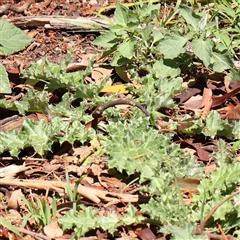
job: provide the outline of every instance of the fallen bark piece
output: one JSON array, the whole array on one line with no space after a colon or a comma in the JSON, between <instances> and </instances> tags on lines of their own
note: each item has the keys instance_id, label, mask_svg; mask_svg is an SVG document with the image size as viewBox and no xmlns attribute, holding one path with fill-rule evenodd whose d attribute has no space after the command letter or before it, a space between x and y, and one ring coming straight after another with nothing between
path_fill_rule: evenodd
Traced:
<instances>
[{"instance_id":1,"label":"fallen bark piece","mask_svg":"<svg viewBox=\"0 0 240 240\"><path fill-rule=\"evenodd\" d=\"M97 27L97 23L106 24L104 25L108 25L110 24L106 21L102 19L98 18L88 18L84 17L72 18L65 18L61 16L29 16L25 17L18 17L10 19L5 19L7 20L13 24L18 27L36 27L36 28L41 26L47 29L51 29L72 30L76 30L85 32L86 31L98 31L102 28L98 27ZM95 30L91 28L91 26L96 28ZM83 28L83 24L86 25L86 27L84 27ZM87 28L87 24L88 26L89 24L89 28Z\"/></svg>"}]
</instances>

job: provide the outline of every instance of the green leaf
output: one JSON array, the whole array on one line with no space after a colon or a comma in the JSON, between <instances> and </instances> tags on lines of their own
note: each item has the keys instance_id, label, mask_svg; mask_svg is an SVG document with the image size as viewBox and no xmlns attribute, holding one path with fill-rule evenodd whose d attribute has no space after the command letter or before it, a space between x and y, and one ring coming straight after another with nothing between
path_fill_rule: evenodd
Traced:
<instances>
[{"instance_id":1,"label":"green leaf","mask_svg":"<svg viewBox=\"0 0 240 240\"><path fill-rule=\"evenodd\" d=\"M238 81L240 80L240 69L234 69L232 68L229 73L228 75L227 73L227 77L231 80Z\"/></svg>"},{"instance_id":2,"label":"green leaf","mask_svg":"<svg viewBox=\"0 0 240 240\"><path fill-rule=\"evenodd\" d=\"M114 23L121 26L126 27L127 27L128 23L129 16L128 13L128 9L121 4L119 3L117 3L114 15Z\"/></svg>"},{"instance_id":3,"label":"green leaf","mask_svg":"<svg viewBox=\"0 0 240 240\"><path fill-rule=\"evenodd\" d=\"M196 226L190 223L185 223L185 225L181 227L177 226L165 226L161 228L161 232L167 234L171 233L171 240L177 240L181 239L190 240L204 240L207 238L204 236L194 236L193 233L196 227Z\"/></svg>"},{"instance_id":4,"label":"green leaf","mask_svg":"<svg viewBox=\"0 0 240 240\"><path fill-rule=\"evenodd\" d=\"M237 141L232 143L232 149L233 153L236 153L240 148L240 140Z\"/></svg>"},{"instance_id":5,"label":"green leaf","mask_svg":"<svg viewBox=\"0 0 240 240\"><path fill-rule=\"evenodd\" d=\"M161 53L165 55L163 56L168 59L172 59L178 57L180 54L185 52L186 50L184 47L187 42L187 39L178 32L174 32L174 33L170 35L166 35L160 42L158 46Z\"/></svg>"},{"instance_id":6,"label":"green leaf","mask_svg":"<svg viewBox=\"0 0 240 240\"><path fill-rule=\"evenodd\" d=\"M140 223L143 219L144 221L144 217L140 215L141 216L136 216L137 209L132 205L129 205L128 209L127 210L127 214L125 215L121 218L121 223L122 221L123 225L129 225L135 223Z\"/></svg>"},{"instance_id":7,"label":"green leaf","mask_svg":"<svg viewBox=\"0 0 240 240\"><path fill-rule=\"evenodd\" d=\"M23 237L20 233L11 223L7 221L2 218L0 218L0 225L1 225L9 230L23 239Z\"/></svg>"},{"instance_id":8,"label":"green leaf","mask_svg":"<svg viewBox=\"0 0 240 240\"><path fill-rule=\"evenodd\" d=\"M217 134L218 131L222 131L224 129L224 125L221 119L220 114L216 111L212 110L208 116L207 115L206 121L206 125L203 129L202 131L205 136L211 136L209 137L214 138Z\"/></svg>"},{"instance_id":9,"label":"green leaf","mask_svg":"<svg viewBox=\"0 0 240 240\"><path fill-rule=\"evenodd\" d=\"M194 168L189 158L180 149L178 145L171 143L170 136L169 134L163 134L159 135L155 129L149 127L149 122L145 119L139 117L128 123L110 123L106 129L109 134L109 137L105 138L103 144L105 153L109 155L109 168L115 168L121 172L125 170L129 175L139 171L140 175L140 181L151 181L150 185L154 191L159 193L160 189L167 185L166 181L162 181L159 177L159 172L163 166L167 169L171 169L171 166L175 166L175 170L176 174L180 172L186 174L190 174L189 170L190 168L193 175ZM186 159L188 159L188 165L185 164ZM167 181L171 181L170 176ZM158 178L154 180L153 176Z\"/></svg>"},{"instance_id":10,"label":"green leaf","mask_svg":"<svg viewBox=\"0 0 240 240\"><path fill-rule=\"evenodd\" d=\"M159 31L153 31L153 35L154 43L155 43L164 38L164 35Z\"/></svg>"},{"instance_id":11,"label":"green leaf","mask_svg":"<svg viewBox=\"0 0 240 240\"><path fill-rule=\"evenodd\" d=\"M86 115L84 114L86 109L86 105L83 100L83 102L80 106L75 108L71 108L72 101L76 100L75 99L73 96L69 96L69 93L65 93L62 97L62 101L55 105L48 105L48 107L47 114L51 116L62 116L70 118L68 119L76 120L81 118L83 121L83 119Z\"/></svg>"},{"instance_id":12,"label":"green leaf","mask_svg":"<svg viewBox=\"0 0 240 240\"><path fill-rule=\"evenodd\" d=\"M105 231L107 231L108 230L110 234L112 234L116 231L117 227L118 227L122 224L119 222L119 218L114 214L109 213L108 216L103 216L99 217L99 218L97 222L100 227L101 225L101 228Z\"/></svg>"},{"instance_id":13,"label":"green leaf","mask_svg":"<svg viewBox=\"0 0 240 240\"><path fill-rule=\"evenodd\" d=\"M212 173L207 178L203 179L198 187L199 194L193 196L194 210L192 213L192 219L199 219L200 214L200 209L203 209L203 216L206 216L213 207L215 206L228 195L238 190L239 180L240 163L236 161L228 164L225 160L223 162L221 159L221 166L217 170ZM213 215L215 221L219 222L219 218L220 219L224 220L223 225L230 226L240 221L239 217L236 219L236 214L234 210L235 206L233 201L229 200L222 205L221 205ZM220 153L215 159L217 163ZM229 153L225 147L225 151ZM238 205L238 211L240 210ZM228 220L226 223L226 218Z\"/></svg>"},{"instance_id":14,"label":"green leaf","mask_svg":"<svg viewBox=\"0 0 240 240\"><path fill-rule=\"evenodd\" d=\"M219 72L223 72L225 70L233 68L234 65L232 60L228 53L228 52L219 53L213 52L212 53L212 61L214 62L212 67L214 71Z\"/></svg>"},{"instance_id":15,"label":"green leaf","mask_svg":"<svg viewBox=\"0 0 240 240\"><path fill-rule=\"evenodd\" d=\"M151 33L152 33L153 27L155 26L151 25L150 25L146 26L146 27L142 29L141 34L144 41L148 41Z\"/></svg>"},{"instance_id":16,"label":"green leaf","mask_svg":"<svg viewBox=\"0 0 240 240\"><path fill-rule=\"evenodd\" d=\"M181 16L185 19L185 21L193 27L195 31L199 29L199 24L201 20L201 17L193 12L191 8L187 6L181 5L180 6L180 12Z\"/></svg>"},{"instance_id":17,"label":"green leaf","mask_svg":"<svg viewBox=\"0 0 240 240\"><path fill-rule=\"evenodd\" d=\"M149 69L150 73L152 74L148 74L144 77L135 79L139 81L144 85L140 88L136 89L136 88L131 91L134 91L139 97L139 102L145 102L148 107L149 112L150 111L158 111L158 109L162 107L171 108L175 108L176 106L173 100L173 98L174 94L180 92L182 89L182 78L178 77L175 77L168 79L160 77L161 73L157 72L157 66L153 66L155 67Z\"/></svg>"},{"instance_id":18,"label":"green leaf","mask_svg":"<svg viewBox=\"0 0 240 240\"><path fill-rule=\"evenodd\" d=\"M143 214L147 214L152 219L157 220L163 223L166 223L170 225L172 224L183 225L185 221L186 222L188 218L187 216L183 205L179 204L179 200L177 191L176 190L166 186L162 192L161 197L151 198L148 203L144 204L141 204L141 211Z\"/></svg>"},{"instance_id":19,"label":"green leaf","mask_svg":"<svg viewBox=\"0 0 240 240\"><path fill-rule=\"evenodd\" d=\"M26 72L25 70L24 76L27 79L26 84L31 84L31 83L35 84L40 81L47 83L45 88L49 91L53 91L59 88L63 88L67 89L71 88L75 89L75 98L92 98L98 94L105 84L107 77L102 81L100 85L94 84L85 84L84 79L92 73L93 66L94 62L94 58L90 59L89 63L86 69L82 71L73 72L69 72L69 73L65 71L65 66L69 59L63 59L60 64L53 63L49 61L46 57L41 63L36 63L32 65Z\"/></svg>"},{"instance_id":20,"label":"green leaf","mask_svg":"<svg viewBox=\"0 0 240 240\"><path fill-rule=\"evenodd\" d=\"M53 142L50 137L52 135L50 126L48 125L47 124L45 120L41 120L37 122L33 122L33 121L29 119L25 119L23 122L23 129L25 132L28 139L27 141L29 144L29 146L31 146L41 155L43 155L45 151L50 150L51 146Z\"/></svg>"},{"instance_id":21,"label":"green leaf","mask_svg":"<svg viewBox=\"0 0 240 240\"><path fill-rule=\"evenodd\" d=\"M128 64L130 61L130 59L123 57L123 56L120 52L116 52L113 57L111 62L111 66L120 66Z\"/></svg>"},{"instance_id":22,"label":"green leaf","mask_svg":"<svg viewBox=\"0 0 240 240\"><path fill-rule=\"evenodd\" d=\"M219 140L216 145L218 149L217 152L213 153L213 157L216 161L218 165L218 166L222 167L221 166L225 167L228 163L229 164L233 163L233 158L231 156L229 151L225 151L231 146L227 145L227 144L223 139L219 139Z\"/></svg>"},{"instance_id":23,"label":"green leaf","mask_svg":"<svg viewBox=\"0 0 240 240\"><path fill-rule=\"evenodd\" d=\"M171 78L178 76L181 72L180 68L176 68L169 66L165 65L163 59L160 60L156 61L155 62L153 66L153 70L155 71L156 77L160 77L164 78L173 77Z\"/></svg>"},{"instance_id":24,"label":"green leaf","mask_svg":"<svg viewBox=\"0 0 240 240\"><path fill-rule=\"evenodd\" d=\"M159 139L158 144L155 140L158 134L157 131L147 127L146 122L140 119L134 123L128 124L112 124L107 127L108 131L110 131L109 138L106 139L105 145L105 149L106 153L110 155L109 162L109 167L112 168L114 167L121 172L124 170L126 170L128 174L132 174L136 171L140 173L145 166L149 163L155 170L159 163L156 159L158 154L160 154L158 151L159 144L166 146L166 144L169 144L169 139L163 135L159 136L162 139ZM166 153L166 149L162 148L162 154ZM130 131L126 134L125 132L127 128Z\"/></svg>"},{"instance_id":25,"label":"green leaf","mask_svg":"<svg viewBox=\"0 0 240 240\"><path fill-rule=\"evenodd\" d=\"M32 40L32 38L31 38L18 28L16 27L12 24L5 20L0 20L0 53L1 51L4 55L8 55L21 50L29 44Z\"/></svg>"},{"instance_id":26,"label":"green leaf","mask_svg":"<svg viewBox=\"0 0 240 240\"><path fill-rule=\"evenodd\" d=\"M9 150L11 155L17 157L20 150L20 149L24 148L25 144L25 140L23 135L22 137L18 130L14 130L10 132L0 132L0 152L2 153L5 151Z\"/></svg>"},{"instance_id":27,"label":"green leaf","mask_svg":"<svg viewBox=\"0 0 240 240\"><path fill-rule=\"evenodd\" d=\"M77 214L79 213L75 211L68 211L64 216L57 221L63 226L63 230L70 229L74 228L74 229L76 236L77 237L84 236L89 230L94 229L97 227L98 227L97 224L96 211L91 207L85 207L82 205L80 205L82 212L81 214Z\"/></svg>"},{"instance_id":28,"label":"green leaf","mask_svg":"<svg viewBox=\"0 0 240 240\"><path fill-rule=\"evenodd\" d=\"M234 135L236 139L240 139L240 121L234 121L234 125L232 131L232 132Z\"/></svg>"},{"instance_id":29,"label":"green leaf","mask_svg":"<svg viewBox=\"0 0 240 240\"><path fill-rule=\"evenodd\" d=\"M1 93L10 94L11 92L10 84L9 82L8 75L6 71L4 66L0 63L0 77L1 81L0 88L0 95Z\"/></svg>"},{"instance_id":30,"label":"green leaf","mask_svg":"<svg viewBox=\"0 0 240 240\"><path fill-rule=\"evenodd\" d=\"M64 136L60 137L59 138L60 143L62 143L65 141L67 141L71 143L72 145L74 142L75 141L79 141L83 143L88 140L93 139L95 136L95 132L93 129L89 129L87 132L85 129L85 125L84 125L78 120L72 122L71 127L70 127L66 125L67 128L65 129L62 129L62 131L64 130L65 134Z\"/></svg>"},{"instance_id":31,"label":"green leaf","mask_svg":"<svg viewBox=\"0 0 240 240\"><path fill-rule=\"evenodd\" d=\"M75 237L80 237L85 235L88 231L93 229L100 228L104 230L104 231L108 230L112 235L117 227L124 225L129 225L134 223L138 223L145 219L141 216L136 216L137 209L134 206L130 205L127 210L127 213L123 216L119 214L119 215L109 213L108 216L97 216L97 212L91 207L85 207L82 205L80 205L81 213L70 211L65 214L65 216L59 219L59 223L63 226L63 229L74 229Z\"/></svg>"},{"instance_id":32,"label":"green leaf","mask_svg":"<svg viewBox=\"0 0 240 240\"><path fill-rule=\"evenodd\" d=\"M217 40L219 39L228 47L231 45L232 41L228 35L226 34L224 34L220 32L214 32L214 34L216 37L216 44L218 44L218 41Z\"/></svg>"},{"instance_id":33,"label":"green leaf","mask_svg":"<svg viewBox=\"0 0 240 240\"><path fill-rule=\"evenodd\" d=\"M194 53L199 59L203 61L204 64L207 68L209 65L211 60L212 44L210 39L205 40L201 39L194 39L192 43L192 48Z\"/></svg>"},{"instance_id":34,"label":"green leaf","mask_svg":"<svg viewBox=\"0 0 240 240\"><path fill-rule=\"evenodd\" d=\"M93 43L94 44L98 46L100 46L106 48L111 48L116 45L116 44L119 40L119 38L115 35L116 34L110 31L108 31L103 33L94 40Z\"/></svg>"},{"instance_id":35,"label":"green leaf","mask_svg":"<svg viewBox=\"0 0 240 240\"><path fill-rule=\"evenodd\" d=\"M123 42L118 46L118 50L123 57L129 59L131 59L134 55L135 50L134 46L135 48L135 42L137 42L133 39L129 39L129 40Z\"/></svg>"}]
</instances>

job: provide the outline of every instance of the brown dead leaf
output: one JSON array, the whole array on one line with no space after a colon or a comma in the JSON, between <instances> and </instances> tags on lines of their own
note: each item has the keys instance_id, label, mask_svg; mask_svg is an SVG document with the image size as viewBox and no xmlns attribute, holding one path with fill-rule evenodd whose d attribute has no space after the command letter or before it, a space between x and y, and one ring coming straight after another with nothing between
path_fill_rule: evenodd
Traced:
<instances>
[{"instance_id":1,"label":"brown dead leaf","mask_svg":"<svg viewBox=\"0 0 240 240\"><path fill-rule=\"evenodd\" d=\"M75 148L71 149L69 153L73 155L73 156L77 156L80 158L77 161L79 164L83 162L83 161L93 153L94 149L92 146L82 146L78 148Z\"/></svg>"},{"instance_id":2,"label":"brown dead leaf","mask_svg":"<svg viewBox=\"0 0 240 240\"><path fill-rule=\"evenodd\" d=\"M48 123L49 123L48 118L47 119L46 115L38 113L32 113L27 116L21 117L17 115L12 116L4 119L2 120L0 120L0 131L4 131L21 130L22 128L22 124L24 120L24 119L28 118L34 121L40 121L38 120L43 119Z\"/></svg>"},{"instance_id":3,"label":"brown dead leaf","mask_svg":"<svg viewBox=\"0 0 240 240\"><path fill-rule=\"evenodd\" d=\"M69 63L69 64L66 69L66 71L67 73L79 71L86 69L87 66L81 63Z\"/></svg>"},{"instance_id":4,"label":"brown dead leaf","mask_svg":"<svg viewBox=\"0 0 240 240\"><path fill-rule=\"evenodd\" d=\"M77 175L77 176L81 177L82 175L87 173L88 172L88 168L90 167L85 166L81 166L71 165L67 167L67 171L70 173L76 173Z\"/></svg>"},{"instance_id":5,"label":"brown dead leaf","mask_svg":"<svg viewBox=\"0 0 240 240\"><path fill-rule=\"evenodd\" d=\"M44 233L49 237L52 239L53 238L58 237L63 235L63 231L59 226L57 222L58 221L53 221L55 222L52 222L47 225L43 228Z\"/></svg>"},{"instance_id":6,"label":"brown dead leaf","mask_svg":"<svg viewBox=\"0 0 240 240\"><path fill-rule=\"evenodd\" d=\"M238 156L237 155L236 160L240 162L240 156Z\"/></svg>"},{"instance_id":7,"label":"brown dead leaf","mask_svg":"<svg viewBox=\"0 0 240 240\"><path fill-rule=\"evenodd\" d=\"M197 154L199 158L199 160L204 161L209 161L209 160L211 156L210 152L207 151L202 148L203 144L201 143L193 143L193 139L189 139L187 140L180 140L179 142L183 145L188 145L194 148L197 152Z\"/></svg>"},{"instance_id":8,"label":"brown dead leaf","mask_svg":"<svg viewBox=\"0 0 240 240\"><path fill-rule=\"evenodd\" d=\"M194 111L199 110L201 112L201 116L202 116L206 117L209 113L212 105L212 90L207 88L204 88L203 92L203 96L197 95L198 96L193 96L187 101L183 104L183 108Z\"/></svg>"},{"instance_id":9,"label":"brown dead leaf","mask_svg":"<svg viewBox=\"0 0 240 240\"><path fill-rule=\"evenodd\" d=\"M184 192L197 192L197 188L200 183L200 180L196 178L177 178L178 183L181 191ZM175 188L175 183L171 186L174 186Z\"/></svg>"},{"instance_id":10,"label":"brown dead leaf","mask_svg":"<svg viewBox=\"0 0 240 240\"><path fill-rule=\"evenodd\" d=\"M112 177L111 178L103 176L104 177L100 177L98 178L100 183L106 188L111 188L124 189L126 186L127 185L119 180L119 179Z\"/></svg>"},{"instance_id":11,"label":"brown dead leaf","mask_svg":"<svg viewBox=\"0 0 240 240\"><path fill-rule=\"evenodd\" d=\"M58 170L62 168L62 164L54 164L50 163L47 161L43 163L41 167L42 171L43 171L47 173L53 172Z\"/></svg>"},{"instance_id":12,"label":"brown dead leaf","mask_svg":"<svg viewBox=\"0 0 240 240\"><path fill-rule=\"evenodd\" d=\"M141 240L153 240L157 239L157 238L149 228L145 228L143 229L137 233L137 234Z\"/></svg>"},{"instance_id":13,"label":"brown dead leaf","mask_svg":"<svg viewBox=\"0 0 240 240\"><path fill-rule=\"evenodd\" d=\"M93 176L99 176L102 172L102 168L98 165L100 164L91 164L91 168L90 166L89 171Z\"/></svg>"},{"instance_id":14,"label":"brown dead leaf","mask_svg":"<svg viewBox=\"0 0 240 240\"><path fill-rule=\"evenodd\" d=\"M194 155L196 152L197 151L191 148L185 147L187 148L181 149L185 152L187 152L191 154L192 155Z\"/></svg>"},{"instance_id":15,"label":"brown dead leaf","mask_svg":"<svg viewBox=\"0 0 240 240\"><path fill-rule=\"evenodd\" d=\"M23 197L23 193L22 193L21 189L20 189L13 191L11 194L10 199L9 197L7 207L11 209L18 209L21 204L22 200L21 197Z\"/></svg>"},{"instance_id":16,"label":"brown dead leaf","mask_svg":"<svg viewBox=\"0 0 240 240\"><path fill-rule=\"evenodd\" d=\"M0 132L3 131L11 131L15 129L18 130L22 129L22 124L25 118L26 117L21 117L17 115L13 115L15 116L8 117L2 120L0 120Z\"/></svg>"},{"instance_id":17,"label":"brown dead leaf","mask_svg":"<svg viewBox=\"0 0 240 240\"><path fill-rule=\"evenodd\" d=\"M202 116L205 117L208 115L209 115L212 104L212 90L207 88L204 88L203 94L202 101L200 108L202 108L203 113Z\"/></svg>"},{"instance_id":18,"label":"brown dead leaf","mask_svg":"<svg viewBox=\"0 0 240 240\"><path fill-rule=\"evenodd\" d=\"M34 30L29 32L28 31L27 35L32 38L34 38L39 32L40 31Z\"/></svg>"},{"instance_id":19,"label":"brown dead leaf","mask_svg":"<svg viewBox=\"0 0 240 240\"><path fill-rule=\"evenodd\" d=\"M20 74L19 70L16 66L16 68L8 69L7 72L9 73L16 74Z\"/></svg>"},{"instance_id":20,"label":"brown dead leaf","mask_svg":"<svg viewBox=\"0 0 240 240\"><path fill-rule=\"evenodd\" d=\"M11 89L12 88L18 85L18 83L19 85L21 81L20 78L20 72L18 67L13 67L15 68L7 69L7 71L10 84Z\"/></svg>"},{"instance_id":21,"label":"brown dead leaf","mask_svg":"<svg viewBox=\"0 0 240 240\"><path fill-rule=\"evenodd\" d=\"M43 0L45 1L38 2L33 5L33 8L39 9L43 9L47 7L51 2L51 0Z\"/></svg>"},{"instance_id":22,"label":"brown dead leaf","mask_svg":"<svg viewBox=\"0 0 240 240\"><path fill-rule=\"evenodd\" d=\"M175 98L180 100L179 101L180 104L186 101L190 98L196 94L200 93L201 91L200 89L196 88L188 88L187 90L181 93L176 95Z\"/></svg>"},{"instance_id":23,"label":"brown dead leaf","mask_svg":"<svg viewBox=\"0 0 240 240\"><path fill-rule=\"evenodd\" d=\"M216 171L217 167L216 164L213 164L206 166L204 171L206 175L207 174L208 174L212 172Z\"/></svg>"},{"instance_id":24,"label":"brown dead leaf","mask_svg":"<svg viewBox=\"0 0 240 240\"><path fill-rule=\"evenodd\" d=\"M186 206L190 206L193 200L192 199L192 198L188 199L183 199L185 207Z\"/></svg>"},{"instance_id":25,"label":"brown dead leaf","mask_svg":"<svg viewBox=\"0 0 240 240\"><path fill-rule=\"evenodd\" d=\"M66 69L67 74L69 72L71 72L80 71L86 69L89 63L89 60L93 57L95 56L92 54L84 54L82 55L81 56L81 62L79 62L69 63Z\"/></svg>"},{"instance_id":26,"label":"brown dead leaf","mask_svg":"<svg viewBox=\"0 0 240 240\"><path fill-rule=\"evenodd\" d=\"M94 79L96 84L99 85L103 82L102 81L106 76L111 75L112 71L112 69L111 69L100 67L99 68L95 67L91 75L93 79ZM110 86L112 84L112 80L110 79L106 84L106 86Z\"/></svg>"},{"instance_id":27,"label":"brown dead leaf","mask_svg":"<svg viewBox=\"0 0 240 240\"><path fill-rule=\"evenodd\" d=\"M183 106L185 109L194 110L199 109L201 105L202 101L202 96L198 95L197 96L193 96L187 101L183 104Z\"/></svg>"},{"instance_id":28,"label":"brown dead leaf","mask_svg":"<svg viewBox=\"0 0 240 240\"><path fill-rule=\"evenodd\" d=\"M226 107L218 110L221 115L223 119L228 118L230 120L239 120L240 118L240 103L239 103L235 106L232 104L227 105Z\"/></svg>"},{"instance_id":29,"label":"brown dead leaf","mask_svg":"<svg viewBox=\"0 0 240 240\"><path fill-rule=\"evenodd\" d=\"M38 121L42 119L44 119L48 125L49 123L48 117L44 114L35 112L37 113L34 114L36 114ZM30 114L28 117L30 118ZM32 115L32 114L31 113L31 115Z\"/></svg>"},{"instance_id":30,"label":"brown dead leaf","mask_svg":"<svg viewBox=\"0 0 240 240\"><path fill-rule=\"evenodd\" d=\"M192 122L190 121L183 121L185 122L180 122L178 126L177 127L177 131L179 132L188 128L192 126Z\"/></svg>"}]
</instances>

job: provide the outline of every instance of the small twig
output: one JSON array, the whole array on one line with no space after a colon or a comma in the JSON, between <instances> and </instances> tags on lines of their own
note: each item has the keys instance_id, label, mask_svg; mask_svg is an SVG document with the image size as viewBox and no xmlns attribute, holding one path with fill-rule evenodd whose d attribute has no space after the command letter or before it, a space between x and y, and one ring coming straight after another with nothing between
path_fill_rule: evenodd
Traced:
<instances>
[{"instance_id":1,"label":"small twig","mask_svg":"<svg viewBox=\"0 0 240 240\"><path fill-rule=\"evenodd\" d=\"M196 235L202 235L203 233L203 229L210 218L216 211L220 206L231 198L238 194L240 194L240 190L237 191L230 195L225 198L212 208L212 209L202 222L200 225L198 225L194 233Z\"/></svg>"},{"instance_id":2,"label":"small twig","mask_svg":"<svg viewBox=\"0 0 240 240\"><path fill-rule=\"evenodd\" d=\"M221 240L226 240L224 239L231 240L237 240L237 238L232 237L234 236L229 235L225 235L226 238L223 238L225 237L217 234L207 233L206 232L206 237L207 235L208 239ZM204 235L204 232L203 233Z\"/></svg>"},{"instance_id":3,"label":"small twig","mask_svg":"<svg viewBox=\"0 0 240 240\"><path fill-rule=\"evenodd\" d=\"M93 111L92 115L94 119L98 118L98 117L102 116L103 113L107 108L112 107L118 105L127 105L134 106L140 109L146 116L150 116L150 113L139 103L126 99L117 99L119 100L114 100L106 103L98 107Z\"/></svg>"},{"instance_id":4,"label":"small twig","mask_svg":"<svg viewBox=\"0 0 240 240\"><path fill-rule=\"evenodd\" d=\"M30 236L34 238L35 239L51 240L52 239L42 234L38 233L22 228L14 226L19 232Z\"/></svg>"},{"instance_id":5,"label":"small twig","mask_svg":"<svg viewBox=\"0 0 240 240\"><path fill-rule=\"evenodd\" d=\"M218 225L219 231L220 231L224 239L224 240L228 240L225 234L222 229L221 225L219 223Z\"/></svg>"},{"instance_id":6,"label":"small twig","mask_svg":"<svg viewBox=\"0 0 240 240\"><path fill-rule=\"evenodd\" d=\"M28 160L33 161L47 161L47 159L41 158L24 157L18 158L20 157L0 157L0 161L14 161L19 160L20 162L20 160L24 161Z\"/></svg>"}]
</instances>

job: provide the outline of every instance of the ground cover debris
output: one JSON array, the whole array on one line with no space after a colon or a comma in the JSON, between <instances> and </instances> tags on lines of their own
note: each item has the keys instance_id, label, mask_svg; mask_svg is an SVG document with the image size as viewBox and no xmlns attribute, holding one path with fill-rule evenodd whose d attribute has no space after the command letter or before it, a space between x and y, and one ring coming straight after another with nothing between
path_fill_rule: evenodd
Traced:
<instances>
[{"instance_id":1,"label":"ground cover debris","mask_svg":"<svg viewBox=\"0 0 240 240\"><path fill-rule=\"evenodd\" d=\"M143 240L158 239L240 239L240 167L239 148L240 144L239 111L240 74L239 65L239 20L240 9L238 1L217 0L210 2L175 1L171 2L149 1L68 1L21 1L5 0L0 3L0 50L1 54L0 63L1 80L0 93L0 239L139 239ZM8 43L7 38L15 40Z\"/></svg>"}]
</instances>

